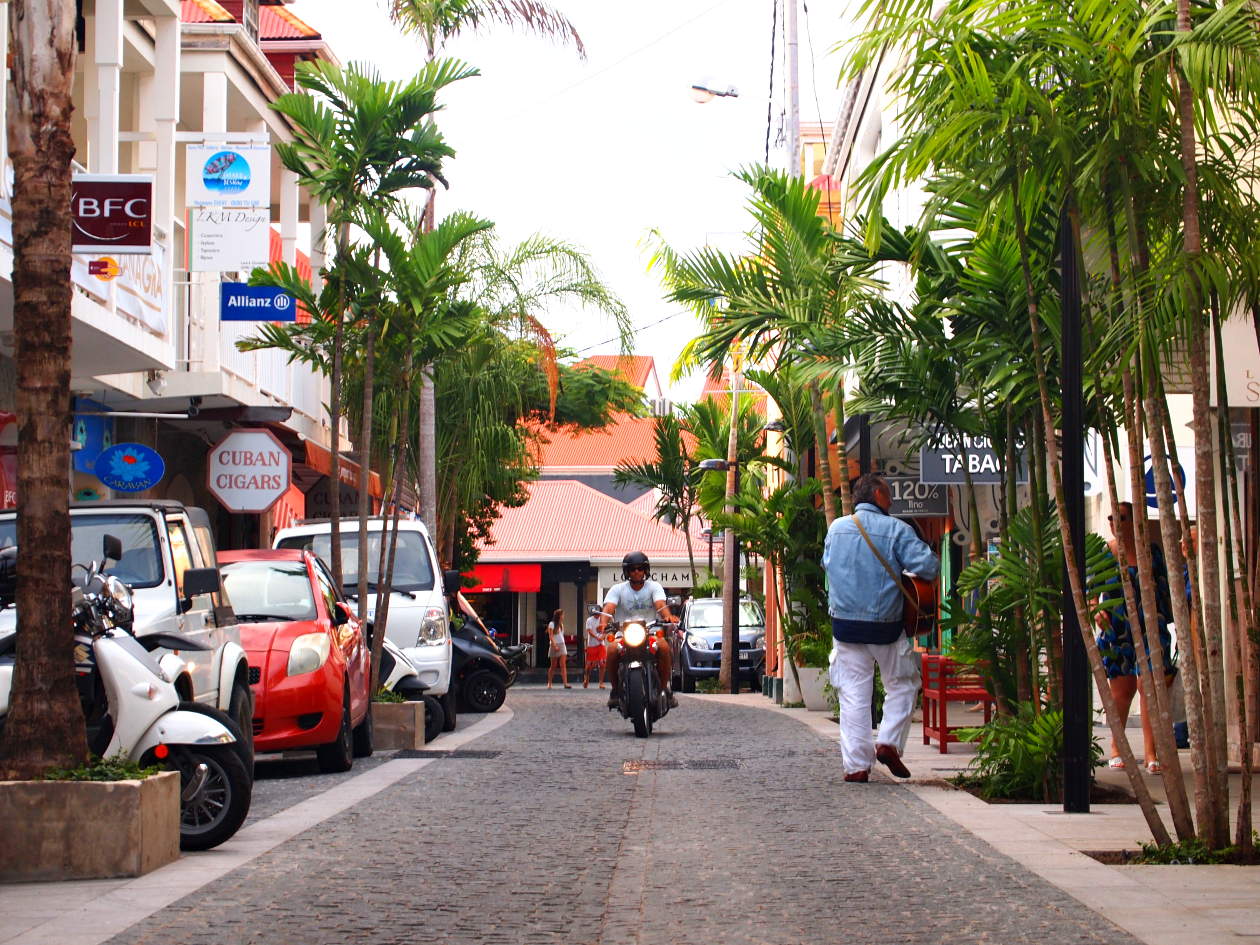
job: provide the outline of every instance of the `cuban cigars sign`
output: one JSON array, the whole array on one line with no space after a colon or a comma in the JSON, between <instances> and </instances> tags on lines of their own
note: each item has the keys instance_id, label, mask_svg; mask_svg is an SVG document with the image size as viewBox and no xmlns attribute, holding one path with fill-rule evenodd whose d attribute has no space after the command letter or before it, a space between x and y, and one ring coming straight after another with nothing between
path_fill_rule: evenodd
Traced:
<instances>
[{"instance_id":1,"label":"cuban cigars sign","mask_svg":"<svg viewBox=\"0 0 1260 945\"><path fill-rule=\"evenodd\" d=\"M250 429L231 432L211 449L207 465L207 486L223 506L232 512L258 514L265 512L283 496L291 484L292 460L290 452L268 429Z\"/></svg>"}]
</instances>

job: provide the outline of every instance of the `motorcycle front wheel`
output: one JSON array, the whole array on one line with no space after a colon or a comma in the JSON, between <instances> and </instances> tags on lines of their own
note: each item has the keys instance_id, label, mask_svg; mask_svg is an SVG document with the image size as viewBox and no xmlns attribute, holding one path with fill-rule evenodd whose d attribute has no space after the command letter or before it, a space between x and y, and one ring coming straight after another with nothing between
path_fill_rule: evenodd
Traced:
<instances>
[{"instance_id":1,"label":"motorcycle front wheel","mask_svg":"<svg viewBox=\"0 0 1260 945\"><path fill-rule=\"evenodd\" d=\"M237 752L228 746L212 747L181 746L173 749L167 767L179 772L181 781L180 847L184 850L203 850L213 848L233 836L243 823L249 809L252 792L252 780Z\"/></svg>"},{"instance_id":2,"label":"motorcycle front wheel","mask_svg":"<svg viewBox=\"0 0 1260 945\"><path fill-rule=\"evenodd\" d=\"M636 670L629 674L627 681L627 702L636 737L645 738L651 733L651 727L649 717L649 698L647 681L644 672Z\"/></svg>"}]
</instances>

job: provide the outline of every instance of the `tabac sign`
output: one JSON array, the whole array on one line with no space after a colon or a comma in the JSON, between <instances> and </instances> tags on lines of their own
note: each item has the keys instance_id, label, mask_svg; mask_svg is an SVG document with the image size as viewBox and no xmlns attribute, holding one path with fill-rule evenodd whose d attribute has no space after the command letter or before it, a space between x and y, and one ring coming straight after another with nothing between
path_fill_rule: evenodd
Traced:
<instances>
[{"instance_id":1,"label":"tabac sign","mask_svg":"<svg viewBox=\"0 0 1260 945\"><path fill-rule=\"evenodd\" d=\"M225 508L232 512L258 514L266 511L285 494L291 483L292 460L289 451L268 429L234 430L210 450L207 469L207 486Z\"/></svg>"},{"instance_id":2,"label":"tabac sign","mask_svg":"<svg viewBox=\"0 0 1260 945\"><path fill-rule=\"evenodd\" d=\"M152 240L152 200L153 178L148 175L101 175L75 174L72 180L71 200L73 220L72 233L72 253L90 254L106 252L114 254L146 254L150 252Z\"/></svg>"}]
</instances>

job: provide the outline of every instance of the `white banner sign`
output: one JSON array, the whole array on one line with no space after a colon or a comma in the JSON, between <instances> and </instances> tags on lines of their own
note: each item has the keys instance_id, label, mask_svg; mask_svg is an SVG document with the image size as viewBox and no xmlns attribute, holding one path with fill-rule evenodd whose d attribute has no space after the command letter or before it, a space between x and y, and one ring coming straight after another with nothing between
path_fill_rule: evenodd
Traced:
<instances>
[{"instance_id":1,"label":"white banner sign","mask_svg":"<svg viewBox=\"0 0 1260 945\"><path fill-rule=\"evenodd\" d=\"M189 207L189 272L213 272L236 271L248 273L257 266L267 266L269 257L270 211L265 207Z\"/></svg>"},{"instance_id":2,"label":"white banner sign","mask_svg":"<svg viewBox=\"0 0 1260 945\"><path fill-rule=\"evenodd\" d=\"M1230 407L1260 407L1260 346L1252 317L1247 314L1226 320L1221 324L1222 348L1224 353L1226 390ZM1210 342L1211 365L1210 404L1217 407L1215 342Z\"/></svg>"},{"instance_id":3,"label":"white banner sign","mask_svg":"<svg viewBox=\"0 0 1260 945\"><path fill-rule=\"evenodd\" d=\"M653 566L650 577L666 588L688 588L692 586L691 576L690 572L686 566ZM621 567L600 567L598 581L599 587L606 590L614 584L625 580Z\"/></svg>"},{"instance_id":4,"label":"white banner sign","mask_svg":"<svg viewBox=\"0 0 1260 945\"><path fill-rule=\"evenodd\" d=\"M270 176L272 149L267 143L227 144L188 145L186 157L186 205L194 206L270 207Z\"/></svg>"}]
</instances>

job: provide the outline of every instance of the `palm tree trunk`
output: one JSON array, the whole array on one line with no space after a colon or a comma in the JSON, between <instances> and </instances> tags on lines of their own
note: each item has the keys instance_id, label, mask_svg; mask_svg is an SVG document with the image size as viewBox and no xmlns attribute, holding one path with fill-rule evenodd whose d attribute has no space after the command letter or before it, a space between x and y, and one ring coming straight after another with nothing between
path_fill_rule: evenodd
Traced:
<instances>
[{"instance_id":1,"label":"palm tree trunk","mask_svg":"<svg viewBox=\"0 0 1260 945\"><path fill-rule=\"evenodd\" d=\"M834 483L829 461L829 447L826 430L826 415L817 383L811 382L809 388L816 446L818 477L823 489L823 504L826 521L829 527L836 517Z\"/></svg>"},{"instance_id":2,"label":"palm tree trunk","mask_svg":"<svg viewBox=\"0 0 1260 945\"><path fill-rule=\"evenodd\" d=\"M0 778L31 779L54 767L75 767L87 758L85 726L75 685L73 629L70 612L70 527L68 505L70 479L71 229L72 90L75 71L74 6L67 3L20 0L11 4L13 38L8 129L15 184L12 202L14 331L16 343L18 438L18 580L15 600L22 622L5 731L0 746Z\"/></svg>"},{"instance_id":3,"label":"palm tree trunk","mask_svg":"<svg viewBox=\"0 0 1260 945\"><path fill-rule=\"evenodd\" d=\"M374 411L374 382L376 325L369 322L365 348L361 428L359 451L360 463L358 505L358 616L360 621L367 620L368 602L368 522L370 515L370 480Z\"/></svg>"},{"instance_id":4,"label":"palm tree trunk","mask_svg":"<svg viewBox=\"0 0 1260 945\"><path fill-rule=\"evenodd\" d=\"M1225 727L1225 707L1216 498L1216 479L1213 467L1214 444L1209 402L1209 377L1203 300L1196 274L1202 250L1193 97L1192 88L1174 60L1169 60L1177 78L1177 108L1180 137L1180 156L1185 178L1183 197L1183 249L1189 283L1187 309L1190 329L1188 333L1191 370L1197 506L1200 548L1206 549L1201 562L1202 628L1208 656L1207 679L1216 723L1208 734L1215 749L1211 785L1215 818L1211 825L1199 824L1204 840L1214 847L1226 844L1228 836L1228 762ZM1190 0L1177 0L1177 33L1191 33Z\"/></svg>"},{"instance_id":5,"label":"palm tree trunk","mask_svg":"<svg viewBox=\"0 0 1260 945\"><path fill-rule=\"evenodd\" d=\"M845 406L844 383L843 378L836 386L834 410L837 443L839 483L842 515L851 515L853 510L846 437L844 433L845 421Z\"/></svg>"},{"instance_id":6,"label":"palm tree trunk","mask_svg":"<svg viewBox=\"0 0 1260 945\"><path fill-rule=\"evenodd\" d=\"M426 366L421 373L417 445L420 516L432 536L437 536L436 437L436 415L435 388L431 366Z\"/></svg>"},{"instance_id":7,"label":"palm tree trunk","mask_svg":"<svg viewBox=\"0 0 1260 945\"><path fill-rule=\"evenodd\" d=\"M345 306L344 275L338 289L339 298L335 319L334 348L330 380L330 401L329 408L331 428L330 437L330 568L334 582L338 588L344 588L341 545L340 460L340 423L342 411L343 352L345 341L344 310ZM344 254L349 244L349 223L344 223L339 227L338 240L338 253Z\"/></svg>"}]
</instances>

